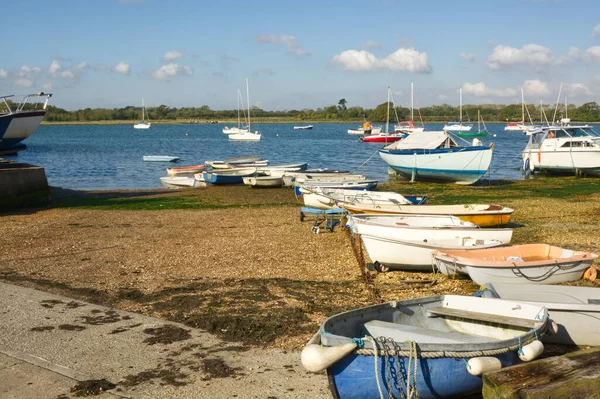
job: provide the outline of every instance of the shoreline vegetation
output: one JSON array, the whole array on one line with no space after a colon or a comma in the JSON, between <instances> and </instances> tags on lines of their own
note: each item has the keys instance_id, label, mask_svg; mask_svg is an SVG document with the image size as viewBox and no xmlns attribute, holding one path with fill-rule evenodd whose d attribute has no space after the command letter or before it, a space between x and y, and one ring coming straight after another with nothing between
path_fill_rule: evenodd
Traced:
<instances>
[{"instance_id":1,"label":"shoreline vegetation","mask_svg":"<svg viewBox=\"0 0 600 399\"><path fill-rule=\"evenodd\" d=\"M388 102L383 103L372 109L356 106L348 108L346 99L341 99L338 104L316 109L268 110L252 107L253 123L355 123L360 124L366 120L376 124L385 123L387 118ZM49 105L43 124L58 123L137 124L142 116L142 107L130 106L122 108L90 108L75 110L67 110ZM165 105L154 107L146 107L147 122L156 123L193 123L197 124L214 123L237 124L239 110L213 110L209 106L176 108ZM600 105L595 102L589 102L577 107L573 104L569 104L567 109L564 104L556 104L526 105L525 123L547 124L567 116L574 121L584 123L600 122ZM495 104L463 105L463 123L476 124L478 111L485 123L521 122L521 104L501 105ZM457 120L460 112L458 107L442 104L421 108L414 111L415 123L444 123ZM394 112L390 112L390 122L405 121L410 118L411 109L403 107L395 107L390 103ZM245 120L244 114L241 121Z\"/></svg>"},{"instance_id":2,"label":"shoreline vegetation","mask_svg":"<svg viewBox=\"0 0 600 399\"><path fill-rule=\"evenodd\" d=\"M0 281L34 288L120 309L154 316L207 330L223 339L252 347L273 347L296 350L302 347L327 317L346 310L387 301L446 294L472 295L479 287L468 279L456 279L433 273L396 272L380 273L360 269L347 233L341 226L332 233L315 234L311 232L312 221L299 221L298 209L302 204L288 188L263 190L239 186L210 186L202 189L86 191L51 188L51 205L47 208L10 212L0 227L1 236L16 238L0 242L5 261L0 264ZM542 175L528 180L483 182L474 186L443 184L411 183L393 178L379 189L407 194L428 195L428 204L495 203L516 209L509 227L514 228L512 245L541 242L565 248L599 253L600 215L600 179L571 177L549 177ZM600 287L599 281L580 280L569 285Z\"/></svg>"}]
</instances>

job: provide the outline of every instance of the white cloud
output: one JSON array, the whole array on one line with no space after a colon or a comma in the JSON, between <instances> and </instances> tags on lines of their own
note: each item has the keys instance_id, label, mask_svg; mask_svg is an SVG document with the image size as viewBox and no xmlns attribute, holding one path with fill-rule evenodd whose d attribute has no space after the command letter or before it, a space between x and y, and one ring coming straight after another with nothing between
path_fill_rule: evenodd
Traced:
<instances>
[{"instance_id":1,"label":"white cloud","mask_svg":"<svg viewBox=\"0 0 600 399\"><path fill-rule=\"evenodd\" d=\"M485 96L510 97L517 95L517 90L512 88L497 89L489 88L482 82L472 83L466 82L468 83L463 84L462 89L463 93L471 94L478 97Z\"/></svg>"},{"instance_id":2,"label":"white cloud","mask_svg":"<svg viewBox=\"0 0 600 399\"><path fill-rule=\"evenodd\" d=\"M332 62L342 64L345 70L356 71L369 71L382 70L412 72L428 73L432 71L432 67L430 66L427 53L423 52L419 52L413 48L401 48L383 58L378 58L373 54L364 50L346 50L332 58Z\"/></svg>"},{"instance_id":3,"label":"white cloud","mask_svg":"<svg viewBox=\"0 0 600 399\"><path fill-rule=\"evenodd\" d=\"M174 63L164 65L156 70L151 70L151 74L155 79L162 80L166 80L178 76L189 76L193 75L193 70L191 67L178 64Z\"/></svg>"},{"instance_id":4,"label":"white cloud","mask_svg":"<svg viewBox=\"0 0 600 399\"><path fill-rule=\"evenodd\" d=\"M30 87L33 85L33 81L29 79L25 78L20 78L22 79L17 79L14 83L15 85L23 87Z\"/></svg>"},{"instance_id":5,"label":"white cloud","mask_svg":"<svg viewBox=\"0 0 600 399\"><path fill-rule=\"evenodd\" d=\"M50 83L46 83L42 85L42 89L45 90L51 90L52 88L52 84Z\"/></svg>"},{"instance_id":6,"label":"white cloud","mask_svg":"<svg viewBox=\"0 0 600 399\"><path fill-rule=\"evenodd\" d=\"M368 41L362 44L363 49L364 48L382 48L382 46L379 42L373 41Z\"/></svg>"},{"instance_id":7,"label":"white cloud","mask_svg":"<svg viewBox=\"0 0 600 399\"><path fill-rule=\"evenodd\" d=\"M35 76L39 74L41 72L41 68L37 67L31 67L27 65L23 65L17 72L17 76L30 79Z\"/></svg>"},{"instance_id":8,"label":"white cloud","mask_svg":"<svg viewBox=\"0 0 600 399\"><path fill-rule=\"evenodd\" d=\"M460 58L465 61L472 62L474 62L476 57L475 54L469 53L460 53Z\"/></svg>"},{"instance_id":9,"label":"white cloud","mask_svg":"<svg viewBox=\"0 0 600 399\"><path fill-rule=\"evenodd\" d=\"M594 93L586 84L582 83L573 83L569 84L566 84L564 88L565 88L565 92L569 95L573 96L582 95L594 95Z\"/></svg>"},{"instance_id":10,"label":"white cloud","mask_svg":"<svg viewBox=\"0 0 600 399\"><path fill-rule=\"evenodd\" d=\"M164 62L170 62L172 61L183 57L183 55L180 51L174 50L170 51L168 51L164 53L163 58L162 58Z\"/></svg>"},{"instance_id":11,"label":"white cloud","mask_svg":"<svg viewBox=\"0 0 600 399\"><path fill-rule=\"evenodd\" d=\"M87 63L83 62L77 65L64 69L57 60L53 60L48 69L49 75L54 78L65 79L74 79L76 76L76 72L77 72L89 66Z\"/></svg>"},{"instance_id":12,"label":"white cloud","mask_svg":"<svg viewBox=\"0 0 600 399\"><path fill-rule=\"evenodd\" d=\"M525 93L529 96L539 97L546 96L550 95L550 89L547 83L541 81L537 79L532 80L527 80L523 83L522 87Z\"/></svg>"},{"instance_id":13,"label":"white cloud","mask_svg":"<svg viewBox=\"0 0 600 399\"><path fill-rule=\"evenodd\" d=\"M585 62L596 62L600 61L600 46L593 46L585 50L581 50L577 47L573 47L569 48L569 57L581 60Z\"/></svg>"},{"instance_id":14,"label":"white cloud","mask_svg":"<svg viewBox=\"0 0 600 399\"><path fill-rule=\"evenodd\" d=\"M117 63L112 69L114 72L126 75L130 73L130 65L126 63L122 62Z\"/></svg>"},{"instance_id":15,"label":"white cloud","mask_svg":"<svg viewBox=\"0 0 600 399\"><path fill-rule=\"evenodd\" d=\"M494 49L492 54L487 58L486 63L487 67L494 70L507 69L514 67L523 67L539 69L548 65L563 63L564 59L555 55L551 49L537 44L525 44L521 49L503 45L497 45Z\"/></svg>"},{"instance_id":16,"label":"white cloud","mask_svg":"<svg viewBox=\"0 0 600 399\"><path fill-rule=\"evenodd\" d=\"M0 78L3 78L4 79L8 77L8 72L6 70L2 69L0 69Z\"/></svg>"},{"instance_id":17,"label":"white cloud","mask_svg":"<svg viewBox=\"0 0 600 399\"><path fill-rule=\"evenodd\" d=\"M595 36L600 36L600 24L594 27L592 32L592 36L597 37Z\"/></svg>"},{"instance_id":18,"label":"white cloud","mask_svg":"<svg viewBox=\"0 0 600 399\"><path fill-rule=\"evenodd\" d=\"M441 94L439 96L438 94L438 99L441 101L445 101L449 99L449 97L447 95Z\"/></svg>"},{"instance_id":19,"label":"white cloud","mask_svg":"<svg viewBox=\"0 0 600 399\"><path fill-rule=\"evenodd\" d=\"M299 45L296 38L290 35L276 35L270 34L268 35L257 35L256 39L258 43L268 44L283 45L287 47L289 53L295 54L301 56L308 56L312 54L306 50L302 49Z\"/></svg>"}]
</instances>

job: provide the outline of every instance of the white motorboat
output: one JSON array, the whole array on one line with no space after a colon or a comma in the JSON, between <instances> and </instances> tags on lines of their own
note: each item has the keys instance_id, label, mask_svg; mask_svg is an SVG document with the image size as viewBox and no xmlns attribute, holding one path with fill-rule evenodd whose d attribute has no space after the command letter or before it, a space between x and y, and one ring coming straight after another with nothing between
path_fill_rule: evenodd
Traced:
<instances>
[{"instance_id":1,"label":"white motorboat","mask_svg":"<svg viewBox=\"0 0 600 399\"><path fill-rule=\"evenodd\" d=\"M491 249L483 249L472 251L450 250L441 250L433 254L436 264L440 270L446 269L451 272L454 268L458 272L467 272L470 278L476 283L480 285L491 283L540 284L556 284L580 280L585 272L599 256L591 252L575 251L545 244L528 244Z\"/></svg>"},{"instance_id":2,"label":"white motorboat","mask_svg":"<svg viewBox=\"0 0 600 399\"><path fill-rule=\"evenodd\" d=\"M551 174L577 174L581 173L593 176L600 176L600 135L587 125L569 125L570 119L563 119L560 125L541 128L530 135L529 141L522 153L524 171L545 171Z\"/></svg>"},{"instance_id":3,"label":"white motorboat","mask_svg":"<svg viewBox=\"0 0 600 399\"><path fill-rule=\"evenodd\" d=\"M466 132L471 130L473 126L472 124L464 125L462 119L462 87L459 91L459 111L460 113L459 120L457 121L450 122L443 127L443 131L460 132Z\"/></svg>"},{"instance_id":4,"label":"white motorboat","mask_svg":"<svg viewBox=\"0 0 600 399\"><path fill-rule=\"evenodd\" d=\"M52 94L40 92L40 93L25 95L19 100L14 98L14 95L0 96L0 154L7 154L15 153L21 150L26 149L26 145L21 142L30 136L37 130L47 111L47 106Z\"/></svg>"},{"instance_id":5,"label":"white motorboat","mask_svg":"<svg viewBox=\"0 0 600 399\"><path fill-rule=\"evenodd\" d=\"M302 126L295 126L294 125L293 130L309 130L313 129L313 125L304 125Z\"/></svg>"},{"instance_id":6,"label":"white motorboat","mask_svg":"<svg viewBox=\"0 0 600 399\"><path fill-rule=\"evenodd\" d=\"M476 225L452 216L431 216L415 215L411 216L362 214L348 216L348 225L352 232L361 236L366 250L376 269L381 270L391 269L398 270L417 270L424 271L433 269L432 253L443 248L469 249L496 247L509 243L512 237L513 229L481 229Z\"/></svg>"},{"instance_id":7,"label":"white motorboat","mask_svg":"<svg viewBox=\"0 0 600 399\"><path fill-rule=\"evenodd\" d=\"M547 335L542 338L543 342L568 345L600 346L600 288L588 287L545 285L531 285L504 283L486 284L481 296L491 298L498 298L545 307L548 311L550 318L558 325L558 332L554 335Z\"/></svg>"},{"instance_id":8,"label":"white motorboat","mask_svg":"<svg viewBox=\"0 0 600 399\"><path fill-rule=\"evenodd\" d=\"M176 156L158 155L150 155L148 156L143 156L143 161L146 162L175 162L179 161L180 158Z\"/></svg>"},{"instance_id":9,"label":"white motorboat","mask_svg":"<svg viewBox=\"0 0 600 399\"><path fill-rule=\"evenodd\" d=\"M325 188L316 188L312 189L303 187L300 189L305 206L318 209L334 209L349 203L354 204L368 203L371 204L401 204L410 205L413 203L402 195L397 193L391 192L352 190Z\"/></svg>"},{"instance_id":10,"label":"white motorboat","mask_svg":"<svg viewBox=\"0 0 600 399\"><path fill-rule=\"evenodd\" d=\"M491 163L494 145L484 146L479 141L470 146L459 146L455 140L445 131L424 131L422 132L414 132L404 139L391 144L378 151L380 156L399 176L411 181L424 180L445 181L468 185L479 181L487 172Z\"/></svg>"},{"instance_id":11,"label":"white motorboat","mask_svg":"<svg viewBox=\"0 0 600 399\"><path fill-rule=\"evenodd\" d=\"M146 114L147 114L144 103L144 99L142 97L142 118L140 122L134 125L135 130L136 129L148 129L152 126L150 122L146 122Z\"/></svg>"}]
</instances>

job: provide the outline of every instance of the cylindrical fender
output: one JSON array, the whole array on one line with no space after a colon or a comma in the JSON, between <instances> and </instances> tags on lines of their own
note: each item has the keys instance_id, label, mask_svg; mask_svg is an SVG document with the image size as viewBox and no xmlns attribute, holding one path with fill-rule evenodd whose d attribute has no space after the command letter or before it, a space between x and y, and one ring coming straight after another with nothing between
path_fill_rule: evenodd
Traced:
<instances>
[{"instance_id":1,"label":"cylindrical fender","mask_svg":"<svg viewBox=\"0 0 600 399\"><path fill-rule=\"evenodd\" d=\"M499 370L503 367L500 360L495 357L476 357L468 360L467 365L467 370L471 375L478 376L488 372Z\"/></svg>"},{"instance_id":2,"label":"cylindrical fender","mask_svg":"<svg viewBox=\"0 0 600 399\"><path fill-rule=\"evenodd\" d=\"M320 334L315 334L301 352L301 362L305 369L315 373L323 371L353 351L357 347L357 343L348 343L332 347L325 347L320 344Z\"/></svg>"},{"instance_id":3,"label":"cylindrical fender","mask_svg":"<svg viewBox=\"0 0 600 399\"><path fill-rule=\"evenodd\" d=\"M544 347L541 341L537 340L527 345L523 346L519 352L519 358L523 361L529 361L533 360L543 353Z\"/></svg>"}]
</instances>

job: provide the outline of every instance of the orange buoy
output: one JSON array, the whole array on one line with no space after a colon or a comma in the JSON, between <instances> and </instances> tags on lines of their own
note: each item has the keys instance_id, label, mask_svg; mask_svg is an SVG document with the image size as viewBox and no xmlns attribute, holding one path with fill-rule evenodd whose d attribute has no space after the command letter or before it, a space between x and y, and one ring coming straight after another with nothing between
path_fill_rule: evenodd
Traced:
<instances>
[{"instance_id":1,"label":"orange buoy","mask_svg":"<svg viewBox=\"0 0 600 399\"><path fill-rule=\"evenodd\" d=\"M583 278L590 281L595 281L597 276L597 270L594 266L590 266L584 273Z\"/></svg>"}]
</instances>

